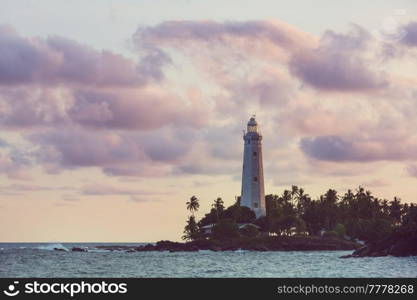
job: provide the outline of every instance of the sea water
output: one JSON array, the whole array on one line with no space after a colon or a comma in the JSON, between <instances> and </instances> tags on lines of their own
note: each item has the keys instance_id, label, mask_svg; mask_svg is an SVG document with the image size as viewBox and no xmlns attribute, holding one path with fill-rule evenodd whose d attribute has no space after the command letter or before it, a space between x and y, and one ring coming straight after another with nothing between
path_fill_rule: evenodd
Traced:
<instances>
[{"instance_id":1,"label":"sea water","mask_svg":"<svg viewBox=\"0 0 417 300\"><path fill-rule=\"evenodd\" d=\"M371 257L342 259L338 257L351 253L351 251L279 251L255 252L242 250L222 252L205 251L191 252L139 252L109 251L95 248L99 245L115 245L115 243L77 244L17 243L0 243L0 277L410 277L417 278L417 257ZM73 247L87 248L89 252L73 252L69 250ZM123 244L117 243L117 245L139 246L143 244Z\"/></svg>"}]
</instances>

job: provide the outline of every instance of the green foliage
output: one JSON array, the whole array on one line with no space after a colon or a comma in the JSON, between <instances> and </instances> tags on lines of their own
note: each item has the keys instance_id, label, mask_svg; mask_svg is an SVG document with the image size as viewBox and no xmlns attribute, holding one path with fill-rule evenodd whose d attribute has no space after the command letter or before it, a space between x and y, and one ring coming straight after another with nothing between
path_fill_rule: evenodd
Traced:
<instances>
[{"instance_id":1,"label":"green foliage","mask_svg":"<svg viewBox=\"0 0 417 300\"><path fill-rule=\"evenodd\" d=\"M222 219L212 227L212 236L214 239L223 240L238 237L239 235L238 227L236 223L233 219Z\"/></svg>"},{"instance_id":2,"label":"green foliage","mask_svg":"<svg viewBox=\"0 0 417 300\"><path fill-rule=\"evenodd\" d=\"M243 227L244 228L239 229L239 232L242 236L252 238L257 236L261 233L260 232L257 227L251 224L249 224Z\"/></svg>"},{"instance_id":3,"label":"green foliage","mask_svg":"<svg viewBox=\"0 0 417 300\"><path fill-rule=\"evenodd\" d=\"M391 201L374 197L371 192L360 187L355 191L349 190L343 195L339 195L335 190L331 189L316 199L312 199L303 189L293 185L290 190L286 190L280 195L266 195L266 216L256 219L254 212L248 208L239 206L239 196L236 203L226 209L220 196L213 203L211 211L198 222L198 227L217 223L220 229L227 228L226 223L232 229L232 223L252 223L258 225L261 232L271 232L281 235L306 234L317 237L324 229L326 235L341 238L346 235L353 239L358 239L366 241L372 241L380 239L394 232L404 235L417 232L417 206L413 204L402 204L400 199L396 197ZM192 213L199 208L194 203L199 199L196 198L187 202L187 207ZM227 229L225 235L218 229L216 234L227 237ZM234 229L230 231L232 236L238 231ZM246 236L246 231L241 233Z\"/></svg>"},{"instance_id":4,"label":"green foliage","mask_svg":"<svg viewBox=\"0 0 417 300\"><path fill-rule=\"evenodd\" d=\"M304 220L300 218L297 218L295 222L295 233L298 235L306 235L307 229L307 228L306 224Z\"/></svg>"},{"instance_id":5,"label":"green foliage","mask_svg":"<svg viewBox=\"0 0 417 300\"><path fill-rule=\"evenodd\" d=\"M340 237L344 237L342 236L346 235L346 229L344 225L340 223L337 223L335 227L334 226L333 231Z\"/></svg>"},{"instance_id":6,"label":"green foliage","mask_svg":"<svg viewBox=\"0 0 417 300\"><path fill-rule=\"evenodd\" d=\"M259 231L260 230L262 232L268 232L269 230L269 221L267 217L265 216L261 216L252 223L260 227Z\"/></svg>"},{"instance_id":7,"label":"green foliage","mask_svg":"<svg viewBox=\"0 0 417 300\"><path fill-rule=\"evenodd\" d=\"M184 234L182 237L183 240L187 240L189 241L194 240L200 237L201 235L201 233L197 224L194 216L189 216L189 218L186 223L186 225L183 232Z\"/></svg>"},{"instance_id":8,"label":"green foliage","mask_svg":"<svg viewBox=\"0 0 417 300\"><path fill-rule=\"evenodd\" d=\"M326 231L323 235L323 237L328 238L338 238L340 237L338 233L336 231L332 230L328 231Z\"/></svg>"},{"instance_id":9,"label":"green foliage","mask_svg":"<svg viewBox=\"0 0 417 300\"><path fill-rule=\"evenodd\" d=\"M190 199L190 200L186 202L187 209L194 215L194 212L198 210L199 208L199 201L196 196L193 195Z\"/></svg>"},{"instance_id":10,"label":"green foliage","mask_svg":"<svg viewBox=\"0 0 417 300\"><path fill-rule=\"evenodd\" d=\"M408 207L407 208L406 213L403 217L403 222L402 231L412 233L417 233L417 205L412 204Z\"/></svg>"},{"instance_id":11,"label":"green foliage","mask_svg":"<svg viewBox=\"0 0 417 300\"><path fill-rule=\"evenodd\" d=\"M216 223L220 220L225 219L231 219L238 223L251 223L256 220L256 216L254 212L250 208L234 204L226 209L217 210L216 208L212 208L210 212L201 219L198 224L200 227Z\"/></svg>"},{"instance_id":12,"label":"green foliage","mask_svg":"<svg viewBox=\"0 0 417 300\"><path fill-rule=\"evenodd\" d=\"M271 222L271 226L270 228L271 232L275 233L278 235L290 235L291 233L291 229L295 226L296 222L296 217L292 215L282 215L280 216L272 219Z\"/></svg>"}]
</instances>

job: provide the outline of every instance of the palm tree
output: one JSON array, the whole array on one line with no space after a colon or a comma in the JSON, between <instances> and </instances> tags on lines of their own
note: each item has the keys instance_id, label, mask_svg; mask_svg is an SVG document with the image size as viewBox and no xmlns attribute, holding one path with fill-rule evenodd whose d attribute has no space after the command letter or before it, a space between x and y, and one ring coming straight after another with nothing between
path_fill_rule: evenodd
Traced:
<instances>
[{"instance_id":1,"label":"palm tree","mask_svg":"<svg viewBox=\"0 0 417 300\"><path fill-rule=\"evenodd\" d=\"M183 240L193 241L198 235L199 230L194 216L189 216L189 218L183 232L184 234L182 237Z\"/></svg>"},{"instance_id":2,"label":"palm tree","mask_svg":"<svg viewBox=\"0 0 417 300\"><path fill-rule=\"evenodd\" d=\"M199 201L197 197L193 195L190 199L190 200L186 202L187 208L192 214L193 218L194 216L194 212L197 211L198 211L199 206L200 206L198 201Z\"/></svg>"},{"instance_id":3,"label":"palm tree","mask_svg":"<svg viewBox=\"0 0 417 300\"><path fill-rule=\"evenodd\" d=\"M220 218L220 213L223 211L224 207L224 203L221 197L218 197L214 202L212 205L212 206L215 210L217 215L217 222Z\"/></svg>"},{"instance_id":4,"label":"palm tree","mask_svg":"<svg viewBox=\"0 0 417 300\"><path fill-rule=\"evenodd\" d=\"M389 203L390 204L389 209L390 213L389 214L394 220L396 224L399 224L401 222L402 208L401 202L399 198L395 197L394 196L394 200Z\"/></svg>"}]
</instances>

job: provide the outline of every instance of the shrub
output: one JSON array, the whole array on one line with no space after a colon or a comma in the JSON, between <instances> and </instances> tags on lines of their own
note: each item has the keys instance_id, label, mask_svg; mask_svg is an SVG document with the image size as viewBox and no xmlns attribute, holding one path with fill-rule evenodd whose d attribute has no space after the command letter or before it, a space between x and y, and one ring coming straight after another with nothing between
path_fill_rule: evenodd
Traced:
<instances>
[{"instance_id":1,"label":"shrub","mask_svg":"<svg viewBox=\"0 0 417 300\"><path fill-rule=\"evenodd\" d=\"M219 240L223 240L236 237L239 236L238 227L235 221L231 219L225 219L221 220L213 226L212 231L212 237Z\"/></svg>"},{"instance_id":2,"label":"shrub","mask_svg":"<svg viewBox=\"0 0 417 300\"><path fill-rule=\"evenodd\" d=\"M239 229L239 233L243 236L251 238L254 237L258 236L260 233L257 227L251 224L249 224L243 227L244 228Z\"/></svg>"},{"instance_id":3,"label":"shrub","mask_svg":"<svg viewBox=\"0 0 417 300\"><path fill-rule=\"evenodd\" d=\"M340 223L338 223L338 225L337 223L333 229L333 231L337 233L339 237L344 237L342 236L346 235L346 229L344 225Z\"/></svg>"},{"instance_id":4,"label":"shrub","mask_svg":"<svg viewBox=\"0 0 417 300\"><path fill-rule=\"evenodd\" d=\"M323 235L323 237L328 238L338 238L339 236L338 232L337 232L333 230L329 230L331 231L326 231Z\"/></svg>"}]
</instances>

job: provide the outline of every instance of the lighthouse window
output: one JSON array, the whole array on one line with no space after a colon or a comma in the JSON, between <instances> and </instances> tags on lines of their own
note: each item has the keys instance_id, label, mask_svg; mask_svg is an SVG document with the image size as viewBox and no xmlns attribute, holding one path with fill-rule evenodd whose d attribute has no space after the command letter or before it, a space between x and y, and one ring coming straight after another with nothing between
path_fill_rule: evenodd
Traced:
<instances>
[{"instance_id":1,"label":"lighthouse window","mask_svg":"<svg viewBox=\"0 0 417 300\"><path fill-rule=\"evenodd\" d=\"M254 204L254 208L258 208L258 203L256 201Z\"/></svg>"},{"instance_id":2,"label":"lighthouse window","mask_svg":"<svg viewBox=\"0 0 417 300\"><path fill-rule=\"evenodd\" d=\"M256 157L257 156L257 152L253 152L253 156Z\"/></svg>"},{"instance_id":3,"label":"lighthouse window","mask_svg":"<svg viewBox=\"0 0 417 300\"><path fill-rule=\"evenodd\" d=\"M256 177L254 177L254 181L257 182L258 178Z\"/></svg>"}]
</instances>

